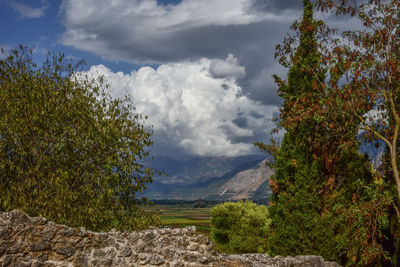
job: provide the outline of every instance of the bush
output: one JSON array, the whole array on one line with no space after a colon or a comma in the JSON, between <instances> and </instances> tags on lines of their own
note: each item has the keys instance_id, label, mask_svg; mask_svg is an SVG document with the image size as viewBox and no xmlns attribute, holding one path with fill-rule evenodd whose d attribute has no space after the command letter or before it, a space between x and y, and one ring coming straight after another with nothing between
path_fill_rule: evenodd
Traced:
<instances>
[{"instance_id":1,"label":"bush","mask_svg":"<svg viewBox=\"0 0 400 267\"><path fill-rule=\"evenodd\" d=\"M228 253L259 253L267 251L267 242L269 231L269 226L271 222L269 218L268 208L263 205L258 205L249 201L243 202L241 201L237 203L227 202L213 207L211 211L211 239L218 250Z\"/></svg>"},{"instance_id":2,"label":"bush","mask_svg":"<svg viewBox=\"0 0 400 267\"><path fill-rule=\"evenodd\" d=\"M102 79L94 80L77 75L76 68L62 55L49 55L44 64L39 67L33 62L31 50L21 47L12 50L0 60L0 210L22 209L32 216L43 216L56 222L74 226L84 226L93 230L108 230L112 227L129 230L144 228L149 224L157 223L157 217L146 216L141 206L147 201L135 199L135 193L146 189L146 184L152 181L153 171L145 166L145 162L149 155L148 147L152 144L151 133L142 124L142 115L132 113L133 108L128 98L121 100L113 100L104 90L105 86Z\"/></svg>"}]
</instances>

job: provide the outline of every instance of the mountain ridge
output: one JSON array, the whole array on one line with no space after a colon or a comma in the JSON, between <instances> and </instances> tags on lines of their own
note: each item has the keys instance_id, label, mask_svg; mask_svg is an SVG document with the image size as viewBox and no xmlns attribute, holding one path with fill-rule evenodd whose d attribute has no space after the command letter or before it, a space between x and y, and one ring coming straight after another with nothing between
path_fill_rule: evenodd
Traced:
<instances>
[{"instance_id":1,"label":"mountain ridge","mask_svg":"<svg viewBox=\"0 0 400 267\"><path fill-rule=\"evenodd\" d=\"M148 185L148 189L144 192L143 196L150 199L159 199L194 200L200 199L211 200L217 200L262 199L269 198L270 194L268 179L273 172L264 164L269 157L266 155L250 155L232 158L226 157L211 157L196 159L182 160L163 158L158 160L155 164L162 162L161 166L165 172L169 173L168 169L172 170L172 175L165 177L158 176L154 178L154 182ZM190 165L184 165L189 162ZM178 164L181 166L174 166Z\"/></svg>"},{"instance_id":2,"label":"mountain ridge","mask_svg":"<svg viewBox=\"0 0 400 267\"><path fill-rule=\"evenodd\" d=\"M171 199L172 200L196 200L200 199L221 201L247 199L253 200L268 199L272 193L269 187L269 177L275 172L265 165L271 159L271 155L251 155L235 157L197 157L178 159L171 157L158 157L152 164L152 168L164 171L170 175L166 176L155 176L153 183L149 184L147 189L141 196L155 200ZM376 168L382 164L382 156L385 150L384 144L379 143L379 145L368 143L363 143L360 148L359 152L368 156L372 165Z\"/></svg>"}]
</instances>

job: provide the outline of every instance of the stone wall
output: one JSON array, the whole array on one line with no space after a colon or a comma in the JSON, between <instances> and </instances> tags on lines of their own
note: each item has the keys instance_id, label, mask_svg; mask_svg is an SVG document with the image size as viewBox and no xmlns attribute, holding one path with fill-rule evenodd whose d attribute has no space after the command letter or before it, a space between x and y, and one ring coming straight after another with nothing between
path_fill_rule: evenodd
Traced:
<instances>
[{"instance_id":1,"label":"stone wall","mask_svg":"<svg viewBox=\"0 0 400 267\"><path fill-rule=\"evenodd\" d=\"M195 227L188 227L181 229L153 229L135 232L118 232L114 230L107 233L92 232L82 228L70 228L66 226L59 225L40 217L30 217L18 209L11 212L0 212L0 266L84 266L231 266L339 266L335 263L325 262L322 257L316 256L279 257L272 258L265 254L224 255L214 251L208 237L198 234Z\"/></svg>"}]
</instances>

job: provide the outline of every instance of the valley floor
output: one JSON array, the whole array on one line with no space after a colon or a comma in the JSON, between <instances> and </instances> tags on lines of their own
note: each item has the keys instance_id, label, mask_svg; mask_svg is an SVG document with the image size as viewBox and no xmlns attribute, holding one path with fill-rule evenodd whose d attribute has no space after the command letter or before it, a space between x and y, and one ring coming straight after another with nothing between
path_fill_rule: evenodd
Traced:
<instances>
[{"instance_id":1,"label":"valley floor","mask_svg":"<svg viewBox=\"0 0 400 267\"><path fill-rule=\"evenodd\" d=\"M161 222L164 227L175 227L196 226L197 230L205 234L209 234L210 230L211 230L210 226L211 222L210 217L210 213L211 207L201 208L196 208L188 206L178 205L155 205L151 207L151 211L154 212L159 213L161 218Z\"/></svg>"}]
</instances>

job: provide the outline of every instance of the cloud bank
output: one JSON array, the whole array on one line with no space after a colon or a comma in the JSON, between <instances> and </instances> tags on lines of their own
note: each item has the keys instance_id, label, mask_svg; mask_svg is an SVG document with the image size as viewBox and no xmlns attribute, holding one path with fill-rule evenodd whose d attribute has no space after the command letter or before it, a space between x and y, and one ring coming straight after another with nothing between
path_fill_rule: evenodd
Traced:
<instances>
[{"instance_id":1,"label":"cloud bank","mask_svg":"<svg viewBox=\"0 0 400 267\"><path fill-rule=\"evenodd\" d=\"M242 89L237 83L237 78L246 74L243 67L239 65L237 58L230 54L225 60L219 59L204 59L174 63L162 64L156 69L149 67L143 67L128 74L120 72L115 73L102 65L92 66L90 70L83 74L96 75L103 75L110 86L110 92L112 96L117 98L127 94L132 97L137 112L148 116L148 124L153 125L155 143L153 151L156 155L169 155L234 156L251 154L256 151L251 143L266 138L266 130L272 126L272 117L277 111L277 107L270 105L265 105L250 99L244 95Z\"/></svg>"},{"instance_id":2,"label":"cloud bank","mask_svg":"<svg viewBox=\"0 0 400 267\"><path fill-rule=\"evenodd\" d=\"M213 63L213 68L218 65L219 73L212 69L211 73L215 79L225 75L227 71L234 71L238 83L247 96L268 105L272 104L279 105L279 100L276 96L276 89L271 76L263 79L268 81L265 86L259 86L261 72L276 64L273 55L274 48L283 38L292 22L301 15L302 1L262 0L193 0L173 1L174 4L164 4L169 1L145 0L147 1L131 0L108 1L104 0L63 0L60 8L65 28L60 40L62 44L99 55L108 60L131 62L135 64L166 64L184 61L195 61L203 58L216 59ZM223 69L222 62L217 59L225 58L229 53L236 56L246 70L240 69Z\"/></svg>"},{"instance_id":3,"label":"cloud bank","mask_svg":"<svg viewBox=\"0 0 400 267\"><path fill-rule=\"evenodd\" d=\"M73 46L78 49L92 52L114 60L131 60L137 63L162 63L175 60L190 59L212 56L214 49L216 54L222 51L226 53L227 48L237 48L242 45L249 42L251 36L256 34L258 23L290 22L293 11L289 12L284 9L282 13L270 12L266 8L262 9L254 8L255 2L247 0L186 0L174 5L160 5L154 0L141 1L137 0L122 0L118 1L98 0L63 0L61 10L64 16L64 23L66 30L61 39L63 44Z\"/></svg>"}]
</instances>

